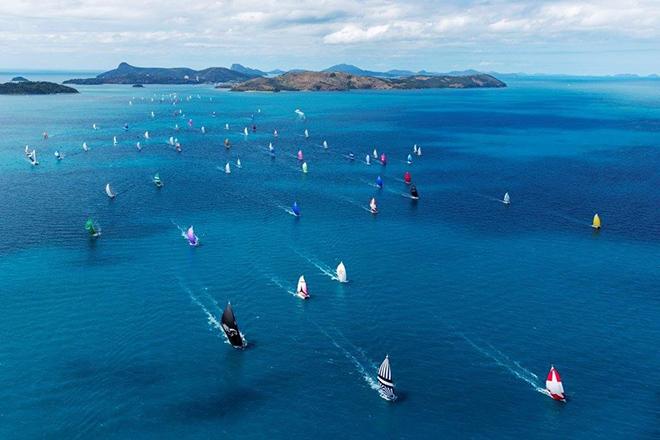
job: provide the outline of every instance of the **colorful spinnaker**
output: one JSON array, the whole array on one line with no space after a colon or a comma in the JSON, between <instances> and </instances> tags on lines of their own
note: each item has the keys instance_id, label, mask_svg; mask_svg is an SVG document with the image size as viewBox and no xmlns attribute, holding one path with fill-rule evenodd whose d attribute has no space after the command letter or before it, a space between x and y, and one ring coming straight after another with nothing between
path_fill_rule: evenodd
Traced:
<instances>
[{"instance_id":1,"label":"colorful spinnaker","mask_svg":"<svg viewBox=\"0 0 660 440\"><path fill-rule=\"evenodd\" d=\"M95 224L92 218L90 218L86 221L85 226L85 228L88 233L91 237L96 237L100 235L100 230Z\"/></svg>"},{"instance_id":2,"label":"colorful spinnaker","mask_svg":"<svg viewBox=\"0 0 660 440\"><path fill-rule=\"evenodd\" d=\"M552 365L546 380L546 390L551 398L555 400L561 401L565 401L565 395L563 385L559 374L555 368Z\"/></svg>"},{"instance_id":3,"label":"colorful spinnaker","mask_svg":"<svg viewBox=\"0 0 660 440\"><path fill-rule=\"evenodd\" d=\"M383 187L383 180L381 176L379 175L376 180L376 186L380 189L384 188Z\"/></svg>"},{"instance_id":4,"label":"colorful spinnaker","mask_svg":"<svg viewBox=\"0 0 660 440\"><path fill-rule=\"evenodd\" d=\"M199 244L199 240L197 236L195 235L194 231L193 226L190 226L188 230L186 231L185 236L190 246L198 246Z\"/></svg>"},{"instance_id":5,"label":"colorful spinnaker","mask_svg":"<svg viewBox=\"0 0 660 440\"><path fill-rule=\"evenodd\" d=\"M382 165L386 165L387 163L387 155L386 157L385 153L382 153L380 157L380 161Z\"/></svg>"},{"instance_id":6,"label":"colorful spinnaker","mask_svg":"<svg viewBox=\"0 0 660 440\"><path fill-rule=\"evenodd\" d=\"M592 228L597 229L597 230L601 228L601 222L600 218L598 214L595 214L593 218L592 227Z\"/></svg>"},{"instance_id":7,"label":"colorful spinnaker","mask_svg":"<svg viewBox=\"0 0 660 440\"><path fill-rule=\"evenodd\" d=\"M299 206L295 200L292 206L292 211L295 216L298 217L301 215L301 211Z\"/></svg>"},{"instance_id":8,"label":"colorful spinnaker","mask_svg":"<svg viewBox=\"0 0 660 440\"><path fill-rule=\"evenodd\" d=\"M304 158L302 150L298 150L297 157L298 160L300 161L304 160Z\"/></svg>"},{"instance_id":9,"label":"colorful spinnaker","mask_svg":"<svg viewBox=\"0 0 660 440\"><path fill-rule=\"evenodd\" d=\"M410 184L411 182L411 175L409 171L406 171L404 174L404 181L406 184Z\"/></svg>"}]
</instances>

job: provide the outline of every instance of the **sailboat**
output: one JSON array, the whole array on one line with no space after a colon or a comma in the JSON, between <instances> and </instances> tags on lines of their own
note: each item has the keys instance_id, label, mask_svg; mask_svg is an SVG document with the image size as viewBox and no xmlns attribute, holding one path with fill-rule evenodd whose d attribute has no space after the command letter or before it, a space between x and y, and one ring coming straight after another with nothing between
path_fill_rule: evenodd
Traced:
<instances>
[{"instance_id":1,"label":"sailboat","mask_svg":"<svg viewBox=\"0 0 660 440\"><path fill-rule=\"evenodd\" d=\"M111 187L109 183L107 183L105 187L105 191L107 196L111 199L114 199L116 196L117 195L113 192Z\"/></svg>"},{"instance_id":2,"label":"sailboat","mask_svg":"<svg viewBox=\"0 0 660 440\"><path fill-rule=\"evenodd\" d=\"M407 164L410 164L408 165L412 164L412 155L410 154L408 154L407 159Z\"/></svg>"},{"instance_id":3,"label":"sailboat","mask_svg":"<svg viewBox=\"0 0 660 440\"><path fill-rule=\"evenodd\" d=\"M206 130L205 126L202 126L201 129L202 134L206 134Z\"/></svg>"},{"instance_id":4,"label":"sailboat","mask_svg":"<svg viewBox=\"0 0 660 440\"><path fill-rule=\"evenodd\" d=\"M159 188L163 187L163 183L161 179L160 178L159 173L156 173L153 178L153 182L157 188Z\"/></svg>"},{"instance_id":5,"label":"sailboat","mask_svg":"<svg viewBox=\"0 0 660 440\"><path fill-rule=\"evenodd\" d=\"M309 133L307 128L306 130L305 128L304 133L305 138L309 138Z\"/></svg>"},{"instance_id":6,"label":"sailboat","mask_svg":"<svg viewBox=\"0 0 660 440\"><path fill-rule=\"evenodd\" d=\"M118 143L117 138L116 136L113 136L113 144L115 147Z\"/></svg>"},{"instance_id":7,"label":"sailboat","mask_svg":"<svg viewBox=\"0 0 660 440\"><path fill-rule=\"evenodd\" d=\"M273 132L273 136L276 137L278 137L278 131L275 129Z\"/></svg>"},{"instance_id":8,"label":"sailboat","mask_svg":"<svg viewBox=\"0 0 660 440\"><path fill-rule=\"evenodd\" d=\"M417 156L422 156L422 148L420 147L418 147L417 152Z\"/></svg>"},{"instance_id":9,"label":"sailboat","mask_svg":"<svg viewBox=\"0 0 660 440\"><path fill-rule=\"evenodd\" d=\"M238 169L242 168L242 164L240 158L237 158L236 164L237 168L240 168Z\"/></svg>"},{"instance_id":10,"label":"sailboat","mask_svg":"<svg viewBox=\"0 0 660 440\"><path fill-rule=\"evenodd\" d=\"M168 142L170 146L174 146L175 143L174 138L173 136L170 136L168 140Z\"/></svg>"},{"instance_id":11,"label":"sailboat","mask_svg":"<svg viewBox=\"0 0 660 440\"><path fill-rule=\"evenodd\" d=\"M193 226L190 226L188 230L186 231L185 236L188 241L189 245L195 247L199 245L199 240L197 236L195 235L194 231Z\"/></svg>"},{"instance_id":12,"label":"sailboat","mask_svg":"<svg viewBox=\"0 0 660 440\"><path fill-rule=\"evenodd\" d=\"M382 180L381 176L378 176L376 180L376 186L380 189L384 188L383 187L383 178Z\"/></svg>"},{"instance_id":13,"label":"sailboat","mask_svg":"<svg viewBox=\"0 0 660 440\"><path fill-rule=\"evenodd\" d=\"M414 144L413 149L413 153L416 154L417 154L418 149L417 144Z\"/></svg>"},{"instance_id":14,"label":"sailboat","mask_svg":"<svg viewBox=\"0 0 660 440\"><path fill-rule=\"evenodd\" d=\"M25 145L25 149L24 150L26 157L29 157L30 153L29 145Z\"/></svg>"},{"instance_id":15,"label":"sailboat","mask_svg":"<svg viewBox=\"0 0 660 440\"><path fill-rule=\"evenodd\" d=\"M303 154L302 150L298 150L297 157L298 160L301 161L303 160Z\"/></svg>"},{"instance_id":16,"label":"sailboat","mask_svg":"<svg viewBox=\"0 0 660 440\"><path fill-rule=\"evenodd\" d=\"M385 154L383 152L380 157L380 161L382 165L386 165L387 163L387 158Z\"/></svg>"},{"instance_id":17,"label":"sailboat","mask_svg":"<svg viewBox=\"0 0 660 440\"><path fill-rule=\"evenodd\" d=\"M154 118L155 116L155 114L152 110L150 113L151 118Z\"/></svg>"},{"instance_id":18,"label":"sailboat","mask_svg":"<svg viewBox=\"0 0 660 440\"><path fill-rule=\"evenodd\" d=\"M179 153L183 152L182 151L182 149L181 144L177 141L179 140L175 140L175 151Z\"/></svg>"},{"instance_id":19,"label":"sailboat","mask_svg":"<svg viewBox=\"0 0 660 440\"><path fill-rule=\"evenodd\" d=\"M406 171L404 174L404 181L406 184L410 184L411 182L411 176L410 172Z\"/></svg>"},{"instance_id":20,"label":"sailboat","mask_svg":"<svg viewBox=\"0 0 660 440\"><path fill-rule=\"evenodd\" d=\"M60 152L56 150L54 153L54 155L58 161L62 160L63 158L63 154L60 153Z\"/></svg>"},{"instance_id":21,"label":"sailboat","mask_svg":"<svg viewBox=\"0 0 660 440\"><path fill-rule=\"evenodd\" d=\"M129 128L129 124L127 123L126 122L123 126L124 131L128 131Z\"/></svg>"},{"instance_id":22,"label":"sailboat","mask_svg":"<svg viewBox=\"0 0 660 440\"><path fill-rule=\"evenodd\" d=\"M365 157L365 161L367 165L368 165L372 164L370 162L370 155L367 154Z\"/></svg>"},{"instance_id":23,"label":"sailboat","mask_svg":"<svg viewBox=\"0 0 660 440\"><path fill-rule=\"evenodd\" d=\"M98 125L95 123L93 123L92 126L93 130L98 130Z\"/></svg>"},{"instance_id":24,"label":"sailboat","mask_svg":"<svg viewBox=\"0 0 660 440\"><path fill-rule=\"evenodd\" d=\"M337 280L342 283L344 283L348 282L346 269L343 263L344 262L340 262L336 269Z\"/></svg>"},{"instance_id":25,"label":"sailboat","mask_svg":"<svg viewBox=\"0 0 660 440\"><path fill-rule=\"evenodd\" d=\"M546 390L548 394L552 399L565 402L565 395L562 382L559 374L552 364L546 380Z\"/></svg>"},{"instance_id":26,"label":"sailboat","mask_svg":"<svg viewBox=\"0 0 660 440\"><path fill-rule=\"evenodd\" d=\"M377 377L380 387L380 394L382 398L388 401L394 401L397 397L394 392L395 385L392 380L392 376L389 359L389 355L386 355L378 370Z\"/></svg>"},{"instance_id":27,"label":"sailboat","mask_svg":"<svg viewBox=\"0 0 660 440\"><path fill-rule=\"evenodd\" d=\"M600 218L598 214L595 214L593 218L592 227L593 228L597 230L599 230L601 227L601 222Z\"/></svg>"},{"instance_id":28,"label":"sailboat","mask_svg":"<svg viewBox=\"0 0 660 440\"><path fill-rule=\"evenodd\" d=\"M231 147L231 144L228 138L225 138L224 143L225 148L228 149Z\"/></svg>"},{"instance_id":29,"label":"sailboat","mask_svg":"<svg viewBox=\"0 0 660 440\"><path fill-rule=\"evenodd\" d=\"M93 219L89 218L86 222L85 224L85 228L88 233L91 237L97 237L101 235L100 230L94 223Z\"/></svg>"},{"instance_id":30,"label":"sailboat","mask_svg":"<svg viewBox=\"0 0 660 440\"><path fill-rule=\"evenodd\" d=\"M225 130L229 130L230 128L228 123L226 123L225 126Z\"/></svg>"},{"instance_id":31,"label":"sailboat","mask_svg":"<svg viewBox=\"0 0 660 440\"><path fill-rule=\"evenodd\" d=\"M413 200L417 200L419 199L419 195L416 187L413 183L410 188L410 195Z\"/></svg>"},{"instance_id":32,"label":"sailboat","mask_svg":"<svg viewBox=\"0 0 660 440\"><path fill-rule=\"evenodd\" d=\"M373 153L373 158L376 159L378 159L378 153L375 147L373 151L372 155Z\"/></svg>"},{"instance_id":33,"label":"sailboat","mask_svg":"<svg viewBox=\"0 0 660 440\"><path fill-rule=\"evenodd\" d=\"M323 143L323 147L324 149L328 149L328 144L326 140L324 140Z\"/></svg>"},{"instance_id":34,"label":"sailboat","mask_svg":"<svg viewBox=\"0 0 660 440\"><path fill-rule=\"evenodd\" d=\"M307 162L303 162L302 165L302 172L306 174L307 172L308 174L308 167Z\"/></svg>"},{"instance_id":35,"label":"sailboat","mask_svg":"<svg viewBox=\"0 0 660 440\"><path fill-rule=\"evenodd\" d=\"M29 159L32 166L35 166L39 164L38 160L37 162L36 150L33 149L29 155L28 158Z\"/></svg>"},{"instance_id":36,"label":"sailboat","mask_svg":"<svg viewBox=\"0 0 660 440\"><path fill-rule=\"evenodd\" d=\"M506 204L504 205L508 205L512 202L510 202L510 197L508 192L506 192L503 198L502 203Z\"/></svg>"},{"instance_id":37,"label":"sailboat","mask_svg":"<svg viewBox=\"0 0 660 440\"><path fill-rule=\"evenodd\" d=\"M89 148L86 142L83 142L82 147L83 151L87 152L88 150L89 152Z\"/></svg>"},{"instance_id":38,"label":"sailboat","mask_svg":"<svg viewBox=\"0 0 660 440\"><path fill-rule=\"evenodd\" d=\"M144 138L148 140L149 138L150 140L150 136L149 131L145 131L144 136Z\"/></svg>"},{"instance_id":39,"label":"sailboat","mask_svg":"<svg viewBox=\"0 0 660 440\"><path fill-rule=\"evenodd\" d=\"M230 302L229 301L223 312L221 319L221 326L226 336L229 343L235 348L242 349L246 347L246 343L240 331Z\"/></svg>"},{"instance_id":40,"label":"sailboat","mask_svg":"<svg viewBox=\"0 0 660 440\"><path fill-rule=\"evenodd\" d=\"M372 198L369 205L370 211L373 214L377 214L378 212L378 210L376 200L375 198Z\"/></svg>"},{"instance_id":41,"label":"sailboat","mask_svg":"<svg viewBox=\"0 0 660 440\"><path fill-rule=\"evenodd\" d=\"M227 162L224 169L226 174L230 174L231 172L231 170L229 162Z\"/></svg>"},{"instance_id":42,"label":"sailboat","mask_svg":"<svg viewBox=\"0 0 660 440\"><path fill-rule=\"evenodd\" d=\"M299 206L295 200L292 206L292 211L293 213L296 217L300 217L301 213Z\"/></svg>"},{"instance_id":43,"label":"sailboat","mask_svg":"<svg viewBox=\"0 0 660 440\"><path fill-rule=\"evenodd\" d=\"M309 297L307 286L305 279L303 275L301 275L298 281L297 287L296 290L296 295L301 298L304 299L308 299Z\"/></svg>"},{"instance_id":44,"label":"sailboat","mask_svg":"<svg viewBox=\"0 0 660 440\"><path fill-rule=\"evenodd\" d=\"M247 127L244 127L243 134L246 136L248 136L249 132Z\"/></svg>"},{"instance_id":45,"label":"sailboat","mask_svg":"<svg viewBox=\"0 0 660 440\"><path fill-rule=\"evenodd\" d=\"M141 144L138 140L138 142L136 142L136 147L138 151L141 151L142 147L141 148Z\"/></svg>"},{"instance_id":46,"label":"sailboat","mask_svg":"<svg viewBox=\"0 0 660 440\"><path fill-rule=\"evenodd\" d=\"M273 143L269 143L268 150L269 148L269 152L272 156L273 155L275 154L275 150L272 144Z\"/></svg>"},{"instance_id":47,"label":"sailboat","mask_svg":"<svg viewBox=\"0 0 660 440\"><path fill-rule=\"evenodd\" d=\"M177 131L181 130L180 129L178 124L175 124L174 130Z\"/></svg>"}]
</instances>

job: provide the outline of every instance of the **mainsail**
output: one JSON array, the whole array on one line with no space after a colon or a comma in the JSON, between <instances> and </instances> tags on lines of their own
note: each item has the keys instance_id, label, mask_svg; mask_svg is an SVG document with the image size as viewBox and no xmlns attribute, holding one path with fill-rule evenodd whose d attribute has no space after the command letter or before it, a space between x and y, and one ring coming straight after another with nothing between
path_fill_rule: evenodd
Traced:
<instances>
[{"instance_id":1,"label":"mainsail","mask_svg":"<svg viewBox=\"0 0 660 440\"><path fill-rule=\"evenodd\" d=\"M337 278L339 282L346 283L347 281L347 274L346 269L343 263L344 262L340 262L336 269Z\"/></svg>"},{"instance_id":2,"label":"mainsail","mask_svg":"<svg viewBox=\"0 0 660 440\"><path fill-rule=\"evenodd\" d=\"M367 154L365 157L365 161L367 165L370 165L370 155Z\"/></svg>"},{"instance_id":3,"label":"mainsail","mask_svg":"<svg viewBox=\"0 0 660 440\"><path fill-rule=\"evenodd\" d=\"M303 162L302 165L302 171L303 173L307 173L308 171L308 167L307 162Z\"/></svg>"},{"instance_id":4,"label":"mainsail","mask_svg":"<svg viewBox=\"0 0 660 440\"><path fill-rule=\"evenodd\" d=\"M412 164L412 155L410 154L408 154L407 158L407 162L408 164Z\"/></svg>"},{"instance_id":5,"label":"mainsail","mask_svg":"<svg viewBox=\"0 0 660 440\"><path fill-rule=\"evenodd\" d=\"M221 326L227 338L231 345L235 348L245 348L245 342L241 334L238 326L236 320L231 304L229 302L223 312L221 319Z\"/></svg>"},{"instance_id":6,"label":"mainsail","mask_svg":"<svg viewBox=\"0 0 660 440\"><path fill-rule=\"evenodd\" d=\"M546 389L552 399L556 400L565 401L565 396L562 382L558 372L552 365L546 380Z\"/></svg>"},{"instance_id":7,"label":"mainsail","mask_svg":"<svg viewBox=\"0 0 660 440\"><path fill-rule=\"evenodd\" d=\"M240 158L237 158L236 164L237 168L240 168L238 169L242 168L242 164Z\"/></svg>"},{"instance_id":8,"label":"mainsail","mask_svg":"<svg viewBox=\"0 0 660 440\"><path fill-rule=\"evenodd\" d=\"M378 153L375 147L373 150L373 157L374 159L378 159Z\"/></svg>"},{"instance_id":9,"label":"mainsail","mask_svg":"<svg viewBox=\"0 0 660 440\"><path fill-rule=\"evenodd\" d=\"M328 144L326 140L324 140L323 143L323 148L327 149L328 148Z\"/></svg>"},{"instance_id":10,"label":"mainsail","mask_svg":"<svg viewBox=\"0 0 660 440\"><path fill-rule=\"evenodd\" d=\"M510 197L508 192L506 192L504 196L502 201L504 204L509 205L510 203Z\"/></svg>"},{"instance_id":11,"label":"mainsail","mask_svg":"<svg viewBox=\"0 0 660 440\"><path fill-rule=\"evenodd\" d=\"M112 199L113 199L117 196L116 195L113 191L109 183L105 185L105 191L108 197Z\"/></svg>"},{"instance_id":12,"label":"mainsail","mask_svg":"<svg viewBox=\"0 0 660 440\"><path fill-rule=\"evenodd\" d=\"M229 162L227 162L225 166L225 172L226 174L230 174L231 172L231 170Z\"/></svg>"},{"instance_id":13,"label":"mainsail","mask_svg":"<svg viewBox=\"0 0 660 440\"><path fill-rule=\"evenodd\" d=\"M309 133L307 129L306 130L305 128L304 133L305 138L309 138Z\"/></svg>"},{"instance_id":14,"label":"mainsail","mask_svg":"<svg viewBox=\"0 0 660 440\"><path fill-rule=\"evenodd\" d=\"M392 380L392 375L389 361L389 357L387 354L385 358L381 364L378 370L377 378L380 385L380 393L382 398L386 400L391 401L395 400L397 397L394 393L395 386Z\"/></svg>"}]
</instances>

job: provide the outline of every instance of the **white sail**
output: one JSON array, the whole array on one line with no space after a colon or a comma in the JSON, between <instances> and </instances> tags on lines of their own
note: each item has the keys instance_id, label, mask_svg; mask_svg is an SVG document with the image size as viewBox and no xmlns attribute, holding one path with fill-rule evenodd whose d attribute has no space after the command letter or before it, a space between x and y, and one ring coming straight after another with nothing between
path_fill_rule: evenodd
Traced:
<instances>
[{"instance_id":1,"label":"white sail","mask_svg":"<svg viewBox=\"0 0 660 440\"><path fill-rule=\"evenodd\" d=\"M414 144L413 149L413 153L417 154L418 150L417 144Z\"/></svg>"},{"instance_id":2,"label":"white sail","mask_svg":"<svg viewBox=\"0 0 660 440\"><path fill-rule=\"evenodd\" d=\"M347 281L347 274L346 269L343 263L344 262L340 262L336 269L337 278L339 282L346 283Z\"/></svg>"},{"instance_id":3,"label":"white sail","mask_svg":"<svg viewBox=\"0 0 660 440\"><path fill-rule=\"evenodd\" d=\"M304 134L305 138L308 138L309 137L309 133L307 129L305 129Z\"/></svg>"},{"instance_id":4,"label":"white sail","mask_svg":"<svg viewBox=\"0 0 660 440\"><path fill-rule=\"evenodd\" d=\"M95 130L99 129L98 128L97 124L95 122L93 125L92 123L92 128Z\"/></svg>"},{"instance_id":5,"label":"white sail","mask_svg":"<svg viewBox=\"0 0 660 440\"><path fill-rule=\"evenodd\" d=\"M273 132L273 136L276 137L278 137L278 131L275 129Z\"/></svg>"},{"instance_id":6,"label":"white sail","mask_svg":"<svg viewBox=\"0 0 660 440\"><path fill-rule=\"evenodd\" d=\"M370 202L370 211L374 213L378 211L377 206L377 204L375 198L372 198Z\"/></svg>"},{"instance_id":7,"label":"white sail","mask_svg":"<svg viewBox=\"0 0 660 440\"><path fill-rule=\"evenodd\" d=\"M118 144L116 136L114 136L113 139L113 145L117 145Z\"/></svg>"},{"instance_id":8,"label":"white sail","mask_svg":"<svg viewBox=\"0 0 660 440\"><path fill-rule=\"evenodd\" d=\"M175 143L174 138L175 137L170 136L169 141L168 139L168 143L172 146L174 146Z\"/></svg>"},{"instance_id":9,"label":"white sail","mask_svg":"<svg viewBox=\"0 0 660 440\"><path fill-rule=\"evenodd\" d=\"M204 134L206 133L206 129L203 125L201 128L201 132Z\"/></svg>"},{"instance_id":10,"label":"white sail","mask_svg":"<svg viewBox=\"0 0 660 440\"><path fill-rule=\"evenodd\" d=\"M375 147L373 151L372 155L373 153L373 158L376 159L378 158L378 153Z\"/></svg>"},{"instance_id":11,"label":"white sail","mask_svg":"<svg viewBox=\"0 0 660 440\"><path fill-rule=\"evenodd\" d=\"M138 142L136 142L136 147L138 151L140 151L142 147L141 148L141 144L138 140Z\"/></svg>"},{"instance_id":12,"label":"white sail","mask_svg":"<svg viewBox=\"0 0 660 440\"><path fill-rule=\"evenodd\" d=\"M150 115L153 119L155 117L155 113L152 111L151 111Z\"/></svg>"},{"instance_id":13,"label":"white sail","mask_svg":"<svg viewBox=\"0 0 660 440\"><path fill-rule=\"evenodd\" d=\"M365 161L367 165L370 165L370 155L367 154L365 158Z\"/></svg>"},{"instance_id":14,"label":"white sail","mask_svg":"<svg viewBox=\"0 0 660 440\"><path fill-rule=\"evenodd\" d=\"M508 192L506 192L503 198L503 203L506 204L510 204L510 197Z\"/></svg>"},{"instance_id":15,"label":"white sail","mask_svg":"<svg viewBox=\"0 0 660 440\"><path fill-rule=\"evenodd\" d=\"M242 168L242 164L240 158L237 158L236 164L237 168Z\"/></svg>"},{"instance_id":16,"label":"white sail","mask_svg":"<svg viewBox=\"0 0 660 440\"><path fill-rule=\"evenodd\" d=\"M323 142L323 146L326 150L328 148L328 144L326 140L324 140Z\"/></svg>"},{"instance_id":17,"label":"white sail","mask_svg":"<svg viewBox=\"0 0 660 440\"><path fill-rule=\"evenodd\" d=\"M244 135L247 136L248 136L248 134L249 132L247 127L245 127L243 131Z\"/></svg>"},{"instance_id":18,"label":"white sail","mask_svg":"<svg viewBox=\"0 0 660 440\"><path fill-rule=\"evenodd\" d=\"M225 126L225 130L229 130L230 128L228 123L226 123Z\"/></svg>"},{"instance_id":19,"label":"white sail","mask_svg":"<svg viewBox=\"0 0 660 440\"><path fill-rule=\"evenodd\" d=\"M112 190L112 189L109 183L105 185L105 191L108 197L110 198L114 198L116 195Z\"/></svg>"},{"instance_id":20,"label":"white sail","mask_svg":"<svg viewBox=\"0 0 660 440\"><path fill-rule=\"evenodd\" d=\"M422 156L422 148L420 147L418 147L417 152L417 156Z\"/></svg>"},{"instance_id":21,"label":"white sail","mask_svg":"<svg viewBox=\"0 0 660 440\"><path fill-rule=\"evenodd\" d=\"M303 275L301 275L298 281L296 291L298 294L302 293L303 294L307 294L307 285L305 279Z\"/></svg>"},{"instance_id":22,"label":"white sail","mask_svg":"<svg viewBox=\"0 0 660 440\"><path fill-rule=\"evenodd\" d=\"M272 142L270 142L268 147L270 152L273 152L274 150L274 146L273 148Z\"/></svg>"},{"instance_id":23,"label":"white sail","mask_svg":"<svg viewBox=\"0 0 660 440\"><path fill-rule=\"evenodd\" d=\"M230 174L231 172L231 170L229 162L227 162L225 166L225 172L226 174Z\"/></svg>"},{"instance_id":24,"label":"white sail","mask_svg":"<svg viewBox=\"0 0 660 440\"><path fill-rule=\"evenodd\" d=\"M83 151L87 151L89 150L88 146L86 142L83 142L82 147Z\"/></svg>"},{"instance_id":25,"label":"white sail","mask_svg":"<svg viewBox=\"0 0 660 440\"><path fill-rule=\"evenodd\" d=\"M307 162L303 162L302 167L302 169L303 173L307 173L308 171L308 167Z\"/></svg>"},{"instance_id":26,"label":"white sail","mask_svg":"<svg viewBox=\"0 0 660 440\"><path fill-rule=\"evenodd\" d=\"M149 131L145 131L144 134L144 138L148 140L149 138L150 140L150 136Z\"/></svg>"}]
</instances>

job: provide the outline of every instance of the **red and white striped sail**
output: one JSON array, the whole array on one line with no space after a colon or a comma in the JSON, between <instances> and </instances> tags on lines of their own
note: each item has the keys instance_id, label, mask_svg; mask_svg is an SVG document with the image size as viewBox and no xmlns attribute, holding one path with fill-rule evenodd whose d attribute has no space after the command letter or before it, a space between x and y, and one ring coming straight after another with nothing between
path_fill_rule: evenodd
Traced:
<instances>
[{"instance_id":1,"label":"red and white striped sail","mask_svg":"<svg viewBox=\"0 0 660 440\"><path fill-rule=\"evenodd\" d=\"M557 400L564 401L565 397L564 390L560 376L557 370L552 365L548 374L546 382L546 389L552 399Z\"/></svg>"},{"instance_id":2,"label":"red and white striped sail","mask_svg":"<svg viewBox=\"0 0 660 440\"><path fill-rule=\"evenodd\" d=\"M378 211L377 204L375 198L372 198L370 202L370 211L373 213L377 213Z\"/></svg>"}]
</instances>

